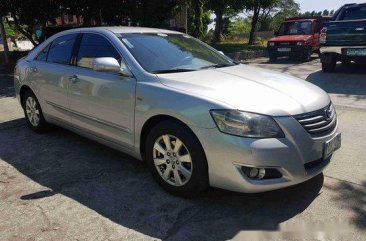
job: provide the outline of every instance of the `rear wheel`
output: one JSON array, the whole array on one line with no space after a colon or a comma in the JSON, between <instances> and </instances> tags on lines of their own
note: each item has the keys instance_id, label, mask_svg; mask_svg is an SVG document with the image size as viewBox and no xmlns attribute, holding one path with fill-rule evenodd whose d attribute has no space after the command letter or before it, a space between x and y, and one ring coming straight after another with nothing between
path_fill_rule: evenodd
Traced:
<instances>
[{"instance_id":1,"label":"rear wheel","mask_svg":"<svg viewBox=\"0 0 366 241\"><path fill-rule=\"evenodd\" d=\"M24 111L26 121L28 126L34 131L39 133L42 132L46 131L50 129L50 125L48 124L44 118L42 110L38 101L36 97L32 91L31 90L27 90L24 94L22 98L22 104Z\"/></svg>"},{"instance_id":2,"label":"rear wheel","mask_svg":"<svg viewBox=\"0 0 366 241\"><path fill-rule=\"evenodd\" d=\"M178 123L173 121L164 121L153 127L147 137L145 149L146 160L150 170L155 180L167 191L173 194L183 196L194 196L204 191L208 186L208 170L206 158L199 142L195 136L189 129Z\"/></svg>"},{"instance_id":3,"label":"rear wheel","mask_svg":"<svg viewBox=\"0 0 366 241\"><path fill-rule=\"evenodd\" d=\"M322 63L322 68L323 72L327 73L331 73L335 71L335 69L337 61L335 57L333 55L329 54L323 54L322 57L321 61Z\"/></svg>"}]
</instances>

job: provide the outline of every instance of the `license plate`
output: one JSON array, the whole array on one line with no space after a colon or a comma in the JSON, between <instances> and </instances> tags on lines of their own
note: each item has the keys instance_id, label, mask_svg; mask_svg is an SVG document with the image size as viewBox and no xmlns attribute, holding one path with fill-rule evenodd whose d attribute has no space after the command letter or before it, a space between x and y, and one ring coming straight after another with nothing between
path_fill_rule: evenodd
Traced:
<instances>
[{"instance_id":1,"label":"license plate","mask_svg":"<svg viewBox=\"0 0 366 241\"><path fill-rule=\"evenodd\" d=\"M349 56L366 56L366 49L347 49L346 51L346 55Z\"/></svg>"},{"instance_id":2,"label":"license plate","mask_svg":"<svg viewBox=\"0 0 366 241\"><path fill-rule=\"evenodd\" d=\"M330 140L324 143L323 154L323 159L325 159L329 157L330 155L341 147L341 135L340 133L338 134Z\"/></svg>"},{"instance_id":3,"label":"license plate","mask_svg":"<svg viewBox=\"0 0 366 241\"><path fill-rule=\"evenodd\" d=\"M291 48L278 48L277 51L280 52L291 52Z\"/></svg>"}]
</instances>

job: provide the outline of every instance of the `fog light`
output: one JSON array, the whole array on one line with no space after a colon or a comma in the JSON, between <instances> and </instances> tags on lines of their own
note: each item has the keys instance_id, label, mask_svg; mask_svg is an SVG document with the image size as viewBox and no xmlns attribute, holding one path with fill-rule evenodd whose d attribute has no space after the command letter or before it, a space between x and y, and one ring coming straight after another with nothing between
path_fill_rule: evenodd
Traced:
<instances>
[{"instance_id":1,"label":"fog light","mask_svg":"<svg viewBox=\"0 0 366 241\"><path fill-rule=\"evenodd\" d=\"M249 177L252 178L256 178L259 172L260 171L256 168L251 168L249 173Z\"/></svg>"},{"instance_id":2,"label":"fog light","mask_svg":"<svg viewBox=\"0 0 366 241\"><path fill-rule=\"evenodd\" d=\"M258 179L263 179L263 177L264 177L266 173L264 168L260 168L259 171L257 178Z\"/></svg>"},{"instance_id":3,"label":"fog light","mask_svg":"<svg viewBox=\"0 0 366 241\"><path fill-rule=\"evenodd\" d=\"M263 168L251 168L249 172L249 175L248 176L253 179L263 179L263 178L265 175L265 169Z\"/></svg>"},{"instance_id":4,"label":"fog light","mask_svg":"<svg viewBox=\"0 0 366 241\"><path fill-rule=\"evenodd\" d=\"M281 178L283 174L274 168L259 168L242 166L241 169L245 175L252 179L258 180L271 179Z\"/></svg>"}]
</instances>

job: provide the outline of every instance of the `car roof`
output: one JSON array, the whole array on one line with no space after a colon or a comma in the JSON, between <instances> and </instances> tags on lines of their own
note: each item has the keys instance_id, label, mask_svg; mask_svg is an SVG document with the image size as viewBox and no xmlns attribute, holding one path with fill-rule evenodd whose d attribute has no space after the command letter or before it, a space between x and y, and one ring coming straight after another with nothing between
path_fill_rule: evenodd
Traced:
<instances>
[{"instance_id":1,"label":"car roof","mask_svg":"<svg viewBox=\"0 0 366 241\"><path fill-rule=\"evenodd\" d=\"M96 27L82 28L78 28L70 30L68 30L68 32L72 32L74 30L78 32L86 31L99 30L107 30L112 32L116 34L131 33L154 33L179 34L183 34L183 33L175 31L163 29L154 28L140 27L120 26L104 26L102 27Z\"/></svg>"}]
</instances>

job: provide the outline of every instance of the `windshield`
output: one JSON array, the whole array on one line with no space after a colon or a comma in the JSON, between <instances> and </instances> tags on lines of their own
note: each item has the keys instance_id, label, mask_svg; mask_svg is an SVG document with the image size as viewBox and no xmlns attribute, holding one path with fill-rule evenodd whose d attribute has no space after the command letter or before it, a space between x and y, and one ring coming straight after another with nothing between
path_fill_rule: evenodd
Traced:
<instances>
[{"instance_id":1,"label":"windshield","mask_svg":"<svg viewBox=\"0 0 366 241\"><path fill-rule=\"evenodd\" d=\"M293 22L286 22L282 24L278 33L280 35L308 35L312 34L312 22L310 21L295 21Z\"/></svg>"},{"instance_id":2,"label":"windshield","mask_svg":"<svg viewBox=\"0 0 366 241\"><path fill-rule=\"evenodd\" d=\"M198 40L187 35L179 34L167 34L157 33L151 34L133 33L131 34L125 34L117 35L122 42L144 69L152 73L166 73L192 71L208 68L216 68L235 65L235 64L232 60Z\"/></svg>"}]
</instances>

